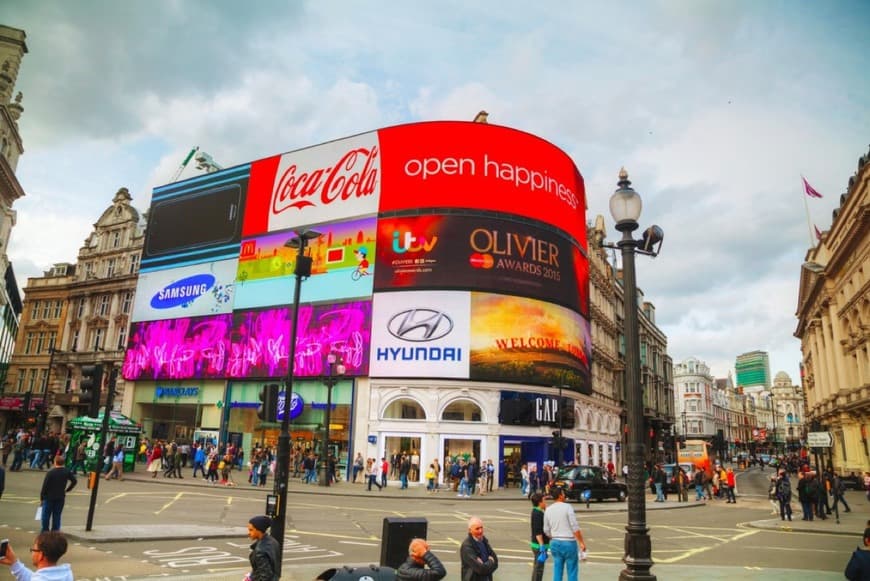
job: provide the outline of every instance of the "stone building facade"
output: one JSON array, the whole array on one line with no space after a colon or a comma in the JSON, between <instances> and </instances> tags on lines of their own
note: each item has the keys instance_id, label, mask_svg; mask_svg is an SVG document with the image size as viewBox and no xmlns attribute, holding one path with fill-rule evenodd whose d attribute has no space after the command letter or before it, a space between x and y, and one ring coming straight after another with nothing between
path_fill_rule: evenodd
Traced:
<instances>
[{"instance_id":1,"label":"stone building facade","mask_svg":"<svg viewBox=\"0 0 870 581\"><path fill-rule=\"evenodd\" d=\"M870 427L870 150L858 160L857 172L849 178L846 192L840 196L840 204L833 212L833 222L829 230L824 232L818 245L808 251L802 266L796 316L798 321L794 335L801 340L803 384L805 390L809 431L827 431L833 434L833 447L827 450L825 464L831 463L837 471L848 473L870 470L870 449L867 444Z\"/></svg>"},{"instance_id":2,"label":"stone building facade","mask_svg":"<svg viewBox=\"0 0 870 581\"><path fill-rule=\"evenodd\" d=\"M25 31L0 25L0 397L8 388L8 365L11 357L22 309L21 300L16 279L7 252L12 229L17 221L13 204L25 195L23 189L16 176L17 161L24 151L18 123L23 112L22 93L14 91L18 74L24 55L28 52ZM15 401L3 397L0 401L0 410L15 407Z\"/></svg>"},{"instance_id":3,"label":"stone building facade","mask_svg":"<svg viewBox=\"0 0 870 581\"><path fill-rule=\"evenodd\" d=\"M15 396L23 401L27 393L47 418L43 419L49 431L62 431L67 421L82 414L85 404L79 402L78 384L82 365L102 364L107 378L112 368L120 368L124 357L143 241L143 225L140 213L131 204L132 198L127 188L121 188L115 195L110 206L103 212L79 251L77 264L57 263L41 277L29 278L25 289L24 316L10 367L9 378ZM118 376L116 404L119 408L127 394L124 380ZM17 410L6 423L24 423L26 415ZM42 408L42 393L47 395Z\"/></svg>"}]
</instances>

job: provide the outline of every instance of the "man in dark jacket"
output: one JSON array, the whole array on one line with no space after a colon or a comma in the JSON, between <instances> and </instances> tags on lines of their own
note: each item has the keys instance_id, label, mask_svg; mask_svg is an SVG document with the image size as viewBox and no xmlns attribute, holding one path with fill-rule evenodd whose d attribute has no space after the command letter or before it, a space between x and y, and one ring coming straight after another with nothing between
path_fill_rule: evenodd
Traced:
<instances>
[{"instance_id":1,"label":"man in dark jacket","mask_svg":"<svg viewBox=\"0 0 870 581\"><path fill-rule=\"evenodd\" d=\"M498 569L498 559L488 540L484 535L482 519L475 516L470 518L468 525L469 534L462 544L460 549L461 565L461 581L492 581L494 572Z\"/></svg>"},{"instance_id":2,"label":"man in dark jacket","mask_svg":"<svg viewBox=\"0 0 870 581\"><path fill-rule=\"evenodd\" d=\"M248 521L248 536L253 542L249 559L252 569L248 576L251 581L278 581L280 577L279 547L277 541L266 532L273 522L266 516L255 516Z\"/></svg>"},{"instance_id":3,"label":"man in dark jacket","mask_svg":"<svg viewBox=\"0 0 870 581\"><path fill-rule=\"evenodd\" d=\"M549 548L549 538L544 531L544 514L546 507L546 502L542 493L535 493L530 496L533 507L530 518L531 534L531 539L530 544L534 559L533 564L532 581L542 581L546 561Z\"/></svg>"},{"instance_id":4,"label":"man in dark jacket","mask_svg":"<svg viewBox=\"0 0 870 581\"><path fill-rule=\"evenodd\" d=\"M850 559L845 570L845 577L851 581L861 581L870 579L870 528L865 528L863 536L863 547L859 547L855 550Z\"/></svg>"},{"instance_id":5,"label":"man in dark jacket","mask_svg":"<svg viewBox=\"0 0 870 581\"><path fill-rule=\"evenodd\" d=\"M412 540L409 546L409 557L399 568L397 572L396 579L403 581L438 581L446 576L447 573L445 568L441 562L430 550L429 544L426 540L417 538Z\"/></svg>"},{"instance_id":6,"label":"man in dark jacket","mask_svg":"<svg viewBox=\"0 0 870 581\"><path fill-rule=\"evenodd\" d=\"M64 457L59 455L54 457L54 467L46 473L40 493L40 500L42 504L42 527L41 532L49 531L49 521L51 521L50 531L58 531L61 527L61 517L64 506L66 493L72 490L77 484L77 478L64 465Z\"/></svg>"}]
</instances>

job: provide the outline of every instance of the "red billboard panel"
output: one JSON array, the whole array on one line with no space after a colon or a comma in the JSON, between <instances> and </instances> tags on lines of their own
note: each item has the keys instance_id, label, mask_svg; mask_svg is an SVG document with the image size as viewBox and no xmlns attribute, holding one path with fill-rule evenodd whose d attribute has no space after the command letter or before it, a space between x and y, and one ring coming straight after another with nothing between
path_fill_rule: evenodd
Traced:
<instances>
[{"instance_id":1,"label":"red billboard panel","mask_svg":"<svg viewBox=\"0 0 870 581\"><path fill-rule=\"evenodd\" d=\"M585 248L586 244L585 189L582 177L571 159L555 145L529 134L505 127L464 122L433 122L396 126L379 130L382 178L379 208L380 213L425 208L467 208L498 211L534 219L558 227L576 239Z\"/></svg>"},{"instance_id":2,"label":"red billboard panel","mask_svg":"<svg viewBox=\"0 0 870 581\"><path fill-rule=\"evenodd\" d=\"M521 222L478 215L450 214L383 218L378 221L377 258L374 283L376 291L403 289L447 289L488 291L530 297L561 304L584 314L588 314L588 261L576 245L558 233Z\"/></svg>"}]
</instances>

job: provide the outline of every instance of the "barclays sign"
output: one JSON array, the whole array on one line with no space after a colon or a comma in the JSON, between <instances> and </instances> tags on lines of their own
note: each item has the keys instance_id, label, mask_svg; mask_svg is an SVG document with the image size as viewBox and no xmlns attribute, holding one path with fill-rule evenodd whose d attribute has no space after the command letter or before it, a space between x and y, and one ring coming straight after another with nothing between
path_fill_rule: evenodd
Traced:
<instances>
[{"instance_id":1,"label":"barclays sign","mask_svg":"<svg viewBox=\"0 0 870 581\"><path fill-rule=\"evenodd\" d=\"M170 398L193 397L198 397L199 393L199 387L162 387L158 386L155 392L156 398Z\"/></svg>"}]
</instances>

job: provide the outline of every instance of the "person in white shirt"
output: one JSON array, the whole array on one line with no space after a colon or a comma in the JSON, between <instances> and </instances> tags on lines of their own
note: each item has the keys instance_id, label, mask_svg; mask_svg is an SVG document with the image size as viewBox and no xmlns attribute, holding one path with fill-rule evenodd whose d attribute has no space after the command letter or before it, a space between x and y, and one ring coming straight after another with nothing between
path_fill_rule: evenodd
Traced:
<instances>
[{"instance_id":1,"label":"person in white shirt","mask_svg":"<svg viewBox=\"0 0 870 581\"><path fill-rule=\"evenodd\" d=\"M31 572L17 557L11 546L7 544L7 549L4 557L0 558L0 564L9 565L12 576L18 581L73 581L74 576L70 565L57 563L67 551L68 543L63 533L56 531L46 531L37 536L30 550L31 560L36 570Z\"/></svg>"},{"instance_id":2,"label":"person in white shirt","mask_svg":"<svg viewBox=\"0 0 870 581\"><path fill-rule=\"evenodd\" d=\"M573 508L565 502L565 492L561 487L555 486L549 490L554 502L547 507L544 516L544 532L550 539L549 547L553 557L554 581L562 581L563 573L566 568L568 581L577 581L579 572L579 557L578 544L580 550L585 551L586 545L574 512Z\"/></svg>"}]
</instances>

